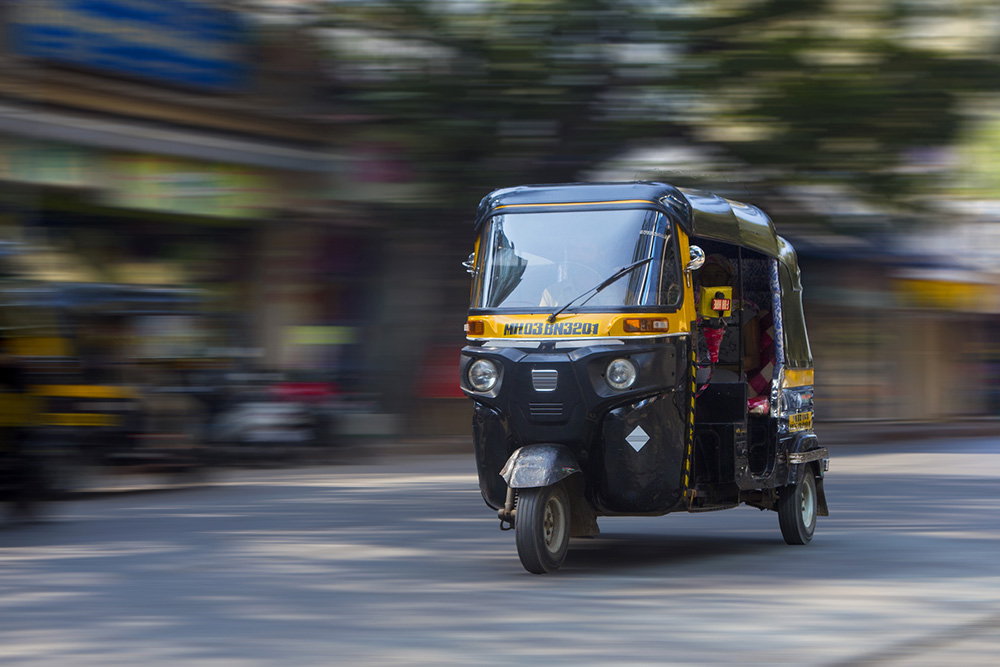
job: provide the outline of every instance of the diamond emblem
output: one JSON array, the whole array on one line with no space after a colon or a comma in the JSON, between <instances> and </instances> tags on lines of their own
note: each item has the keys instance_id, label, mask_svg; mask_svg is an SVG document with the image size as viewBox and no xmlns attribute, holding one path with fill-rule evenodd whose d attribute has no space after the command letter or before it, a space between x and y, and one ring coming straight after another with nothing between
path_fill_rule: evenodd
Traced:
<instances>
[{"instance_id":1,"label":"diamond emblem","mask_svg":"<svg viewBox=\"0 0 1000 667\"><path fill-rule=\"evenodd\" d=\"M648 434L639 425L625 438L628 443L636 452L640 451L649 440Z\"/></svg>"}]
</instances>

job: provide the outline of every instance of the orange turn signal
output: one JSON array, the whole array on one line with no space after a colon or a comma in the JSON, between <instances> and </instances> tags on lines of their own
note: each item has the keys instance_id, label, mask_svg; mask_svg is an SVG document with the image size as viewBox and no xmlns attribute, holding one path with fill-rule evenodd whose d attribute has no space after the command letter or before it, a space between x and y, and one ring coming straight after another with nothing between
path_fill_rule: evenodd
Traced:
<instances>
[{"instance_id":1,"label":"orange turn signal","mask_svg":"<svg viewBox=\"0 0 1000 667\"><path fill-rule=\"evenodd\" d=\"M480 320L468 320L465 326L466 333L471 336L483 336L485 329L484 322Z\"/></svg>"},{"instance_id":2,"label":"orange turn signal","mask_svg":"<svg viewBox=\"0 0 1000 667\"><path fill-rule=\"evenodd\" d=\"M660 318L628 318L624 320L623 327L625 332L633 333L656 332L666 332L669 328L669 324L668 320Z\"/></svg>"}]
</instances>

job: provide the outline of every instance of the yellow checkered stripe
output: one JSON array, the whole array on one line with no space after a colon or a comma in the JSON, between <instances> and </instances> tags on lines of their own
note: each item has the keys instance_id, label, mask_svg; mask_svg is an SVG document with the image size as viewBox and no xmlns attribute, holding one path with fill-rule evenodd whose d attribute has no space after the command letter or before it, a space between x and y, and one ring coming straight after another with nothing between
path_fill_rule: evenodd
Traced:
<instances>
[{"instance_id":1,"label":"yellow checkered stripe","mask_svg":"<svg viewBox=\"0 0 1000 667\"><path fill-rule=\"evenodd\" d=\"M684 494L690 504L694 496L694 490L691 485L691 471L693 455L693 448L695 417L695 397L697 389L696 376L697 348L692 337L691 342L690 384L689 391L689 422L683 472L683 482Z\"/></svg>"}]
</instances>

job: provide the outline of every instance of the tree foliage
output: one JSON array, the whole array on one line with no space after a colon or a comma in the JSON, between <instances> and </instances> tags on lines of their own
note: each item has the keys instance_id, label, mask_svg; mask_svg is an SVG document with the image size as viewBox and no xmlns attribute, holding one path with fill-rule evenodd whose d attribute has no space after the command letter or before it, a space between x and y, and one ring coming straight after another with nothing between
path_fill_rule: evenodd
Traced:
<instances>
[{"instance_id":1,"label":"tree foliage","mask_svg":"<svg viewBox=\"0 0 1000 667\"><path fill-rule=\"evenodd\" d=\"M372 115L380 128L407 136L405 149L424 182L449 184L453 191L482 193L485 189L513 183L566 180L632 144L682 138L697 145L721 147L754 170L767 170L785 181L837 181L878 196L906 196L928 187L928 179L942 176L938 167L912 168L928 150L952 145L961 128L963 97L1000 88L996 41L987 31L971 42L934 33L944 21L956 31L998 15L990 3L972 1L945 7L906 1L725 0L665 3L636 0L482 0L478 2L424 2L385 0L373 3L333 4L322 22L328 30L332 68L339 83L333 102ZM408 49L382 48L378 45L409 45Z\"/></svg>"}]
</instances>

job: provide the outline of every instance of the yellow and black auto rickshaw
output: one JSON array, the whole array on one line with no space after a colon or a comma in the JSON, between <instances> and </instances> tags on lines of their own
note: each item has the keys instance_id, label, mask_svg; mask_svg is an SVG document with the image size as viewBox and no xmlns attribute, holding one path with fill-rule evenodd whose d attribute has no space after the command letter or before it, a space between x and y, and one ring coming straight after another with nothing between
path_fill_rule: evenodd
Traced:
<instances>
[{"instance_id":1,"label":"yellow and black auto rickshaw","mask_svg":"<svg viewBox=\"0 0 1000 667\"><path fill-rule=\"evenodd\" d=\"M789 544L807 544L813 537L817 516L828 515L823 483L830 456L813 431L813 364L803 315L797 259L789 243L776 234L772 221L758 208L710 194L651 182L523 186L494 191L481 201L475 224L475 250L466 265L472 275L471 303L460 371L461 388L474 402L473 435L481 492L487 504L498 511L502 529L513 529L521 562L530 573L557 570L566 558L570 537L597 535L597 517L710 511L748 505L777 512L782 535Z\"/></svg>"},{"instance_id":2,"label":"yellow and black auto rickshaw","mask_svg":"<svg viewBox=\"0 0 1000 667\"><path fill-rule=\"evenodd\" d=\"M0 386L0 427L7 424L31 444L30 449L54 492L69 491L81 467L112 466L123 469L139 466L190 469L201 465L195 442L181 432L185 419L195 423L196 415L160 406L177 404L183 396L160 380L172 370L171 359L148 359L135 354L141 342L145 347L162 346L173 321L188 315L197 296L189 290L123 285L43 282L5 278L0 283L0 359L7 359L24 378L22 393L18 396Z\"/></svg>"}]
</instances>

